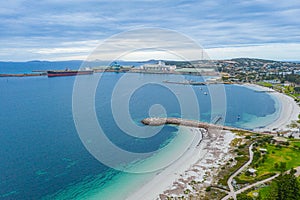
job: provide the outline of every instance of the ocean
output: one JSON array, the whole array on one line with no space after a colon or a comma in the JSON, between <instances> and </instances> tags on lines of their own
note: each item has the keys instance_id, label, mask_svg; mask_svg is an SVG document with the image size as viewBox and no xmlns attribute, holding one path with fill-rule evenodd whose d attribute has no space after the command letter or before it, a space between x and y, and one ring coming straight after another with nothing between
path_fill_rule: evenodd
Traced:
<instances>
[{"instance_id":1,"label":"ocean","mask_svg":"<svg viewBox=\"0 0 300 200\"><path fill-rule=\"evenodd\" d=\"M113 195L118 199L127 195L141 184L150 179L154 172L143 174L132 174L116 170L100 162L92 156L83 144L77 131L73 118L72 102L75 77L62 77L56 78L34 77L15 78L0 78L0 92L1 96L0 109L0 199L106 199ZM131 73L125 78L123 73L106 73L85 76L85 78L101 78L95 92L95 112L100 126L106 135L113 144L129 152L142 153L164 150L154 156L158 158L148 161L153 163L163 159L163 154L173 151L177 147L187 145L192 138L175 126L164 126L159 133L147 138L133 136L127 134L134 129L125 130L120 128L120 124L126 128L128 123L145 128L139 120L153 115L175 117L184 117L208 122L212 121L212 109L217 113L223 110L212 102L210 87L204 86L188 86L163 83L164 80L179 80L178 75L137 74ZM226 107L225 125L252 129L270 123L277 117L278 103L267 93L258 93L251 89L236 85L226 85L224 89L226 96L223 102ZM129 111L130 120L122 115L115 119L115 112L124 112L123 106ZM188 75L183 77L189 80L202 81L208 77L201 77ZM184 92L188 87L196 96L185 96ZM139 85L132 91L132 79ZM194 106L191 98L196 98L198 105ZM185 110L194 110L193 115L189 115ZM260 124L253 123L258 117L260 120ZM113 95L115 107L111 107ZM19 72L19 68L15 67L12 71ZM199 113L194 111L199 105ZM118 85L118 81L123 83Z\"/></svg>"}]
</instances>

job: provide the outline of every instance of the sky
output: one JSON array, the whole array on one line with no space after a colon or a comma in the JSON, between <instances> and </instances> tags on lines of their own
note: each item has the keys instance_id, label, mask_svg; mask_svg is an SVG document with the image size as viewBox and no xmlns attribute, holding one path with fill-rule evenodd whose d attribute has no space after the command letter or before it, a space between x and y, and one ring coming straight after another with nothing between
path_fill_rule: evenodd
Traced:
<instances>
[{"instance_id":1,"label":"sky","mask_svg":"<svg viewBox=\"0 0 300 200\"><path fill-rule=\"evenodd\" d=\"M211 59L224 59L240 57L252 57L279 60L300 60L300 2L295 0L245 0L241 1L233 0L176 0L134 0L130 1L104 0L11 0L3 3L0 8L0 61L57 60L85 60L102 44L115 37L127 32L150 27L158 29L171 30L192 40L202 47ZM177 59L172 56L158 53L163 51L141 51L123 56L123 60L170 59ZM163 37L159 34L150 34L144 31L141 35L135 35L138 39L125 40L132 45L150 37L159 41L166 41L173 38ZM113 59L109 55L115 48L106 49L107 59ZM200 54L195 54L193 59L201 58ZM180 46L182 41L176 42Z\"/></svg>"}]
</instances>

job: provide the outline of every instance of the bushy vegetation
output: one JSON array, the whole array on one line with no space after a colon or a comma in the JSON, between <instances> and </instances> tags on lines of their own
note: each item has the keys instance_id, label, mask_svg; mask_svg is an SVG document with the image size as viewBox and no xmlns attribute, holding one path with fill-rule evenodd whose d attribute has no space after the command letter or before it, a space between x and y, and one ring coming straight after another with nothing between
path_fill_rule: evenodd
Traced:
<instances>
[{"instance_id":1,"label":"bushy vegetation","mask_svg":"<svg viewBox=\"0 0 300 200\"><path fill-rule=\"evenodd\" d=\"M287 170L295 167L300 166L300 150L299 152L300 141L295 139L289 140L289 146L283 144L279 145L272 144L270 137L265 137L260 139L259 139L253 149L254 153L253 160L251 164L251 167L255 168L257 171L254 176L250 175L247 171L241 174L235 178L237 184L241 184L254 183L268 178L273 176L277 173L283 172ZM260 148L264 148L268 151L264 153L260 151Z\"/></svg>"},{"instance_id":2,"label":"bushy vegetation","mask_svg":"<svg viewBox=\"0 0 300 200\"><path fill-rule=\"evenodd\" d=\"M232 141L230 145L233 147L235 147L232 153L234 152L235 154L236 155L234 159L230 159L228 165L229 163L229 165L223 166L221 171L218 175L220 178L218 182L219 185L225 188L227 188L227 181L230 176L237 170L247 162L248 162L249 158L249 152L248 150L251 143L253 142L254 138L252 138L253 134L247 131L234 131L234 133L240 136L244 136L244 139L240 138L236 138ZM233 165L230 165L232 162L236 162L236 164L232 166Z\"/></svg>"},{"instance_id":3,"label":"bushy vegetation","mask_svg":"<svg viewBox=\"0 0 300 200\"><path fill-rule=\"evenodd\" d=\"M285 80L289 81L290 82L295 83L299 85L300 83L300 75L296 74L290 74L285 76Z\"/></svg>"},{"instance_id":4,"label":"bushy vegetation","mask_svg":"<svg viewBox=\"0 0 300 200\"><path fill-rule=\"evenodd\" d=\"M259 200L296 200L300 199L300 186L299 182L294 174L295 170L292 169L290 173L285 173L287 174L282 173L279 177L275 179L275 181L266 188L260 190L259 195Z\"/></svg>"},{"instance_id":5,"label":"bushy vegetation","mask_svg":"<svg viewBox=\"0 0 300 200\"><path fill-rule=\"evenodd\" d=\"M251 197L244 193L240 194L238 194L237 197L238 200L253 200L252 197Z\"/></svg>"}]
</instances>

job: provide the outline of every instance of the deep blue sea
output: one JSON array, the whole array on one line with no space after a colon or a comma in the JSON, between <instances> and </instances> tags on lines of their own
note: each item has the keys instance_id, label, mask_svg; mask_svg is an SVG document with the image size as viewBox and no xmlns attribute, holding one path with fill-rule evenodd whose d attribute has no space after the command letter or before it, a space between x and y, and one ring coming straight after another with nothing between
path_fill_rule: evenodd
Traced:
<instances>
[{"instance_id":1,"label":"deep blue sea","mask_svg":"<svg viewBox=\"0 0 300 200\"><path fill-rule=\"evenodd\" d=\"M60 194L71 190L66 190L75 185L82 185L82 191L74 191L66 196L74 198L78 198L91 187L104 188L123 173L108 167L96 160L84 147L77 133L72 114L72 96L75 77L61 77L57 78L37 77L25 77L23 78L0 78L0 199L51 199ZM124 96L131 92L126 90L129 86L123 85L121 92L114 94L116 85L125 74L119 73L104 73L101 78L95 94L95 108L99 123L108 137L114 144L127 151L134 152L149 152L157 150L166 145L176 136L177 128L173 126L166 126L156 135L147 139L133 137L126 134L119 127L115 120L111 110L111 97L113 93L120 108L128 103ZM162 84L148 83L136 89L130 96L128 108L131 118L136 125L141 126L140 120L149 116L149 110L151 106L159 104L163 106L168 116L180 117L182 113L180 101L190 102L190 99L180 96L181 100L177 100L185 86L175 85L171 87L179 87L178 92L173 92L163 85L162 80L177 80L176 75L135 74L128 74L128 80L152 80ZM225 122L228 125L240 127L260 117L265 125L273 120L271 116L276 112L275 100L269 95L264 93L258 93L245 87L234 85L225 85L227 108ZM204 94L210 90L205 86L192 86L193 90L199 103L200 111L199 119L203 121L210 121L212 103L209 95ZM201 81L202 77L190 76L185 76L186 79ZM89 78L97 78L98 74L93 74ZM90 185L97 178L97 185Z\"/></svg>"}]
</instances>

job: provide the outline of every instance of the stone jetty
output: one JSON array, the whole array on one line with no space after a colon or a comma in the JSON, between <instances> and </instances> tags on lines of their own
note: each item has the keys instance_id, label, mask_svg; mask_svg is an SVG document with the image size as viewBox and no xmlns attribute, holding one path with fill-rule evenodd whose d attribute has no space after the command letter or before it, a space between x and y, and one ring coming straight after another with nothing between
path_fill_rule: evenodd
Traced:
<instances>
[{"instance_id":1,"label":"stone jetty","mask_svg":"<svg viewBox=\"0 0 300 200\"><path fill-rule=\"evenodd\" d=\"M251 131L242 129L226 126L213 124L202 122L191 120L184 119L178 118L158 118L154 117L156 118L146 118L142 120L142 123L146 125L153 126L158 126L166 124L180 125L184 126L200 128L209 129L211 128L216 129L226 130L233 131L246 131L253 132Z\"/></svg>"},{"instance_id":2,"label":"stone jetty","mask_svg":"<svg viewBox=\"0 0 300 200\"><path fill-rule=\"evenodd\" d=\"M0 74L0 77L26 77L41 76L45 76L48 74L44 73L32 73L26 74L28 73L24 73L22 74Z\"/></svg>"}]
</instances>

